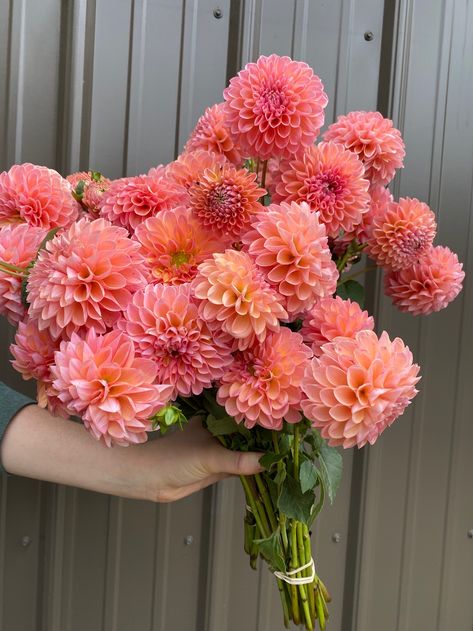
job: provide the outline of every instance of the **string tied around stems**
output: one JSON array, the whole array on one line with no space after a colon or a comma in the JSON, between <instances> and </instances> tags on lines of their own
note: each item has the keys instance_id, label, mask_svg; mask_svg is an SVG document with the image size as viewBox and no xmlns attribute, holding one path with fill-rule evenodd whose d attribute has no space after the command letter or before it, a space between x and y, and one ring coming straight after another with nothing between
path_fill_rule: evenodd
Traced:
<instances>
[{"instance_id":1,"label":"string tied around stems","mask_svg":"<svg viewBox=\"0 0 473 631\"><path fill-rule=\"evenodd\" d=\"M281 580L282 580L291 585L300 585L311 584L314 580L316 575L315 572L315 566L313 558L309 562L296 569L289 571L285 573L277 571L274 571L274 575ZM309 576L301 577L295 577L296 574L305 570L310 567L311 569L311 573Z\"/></svg>"}]
</instances>

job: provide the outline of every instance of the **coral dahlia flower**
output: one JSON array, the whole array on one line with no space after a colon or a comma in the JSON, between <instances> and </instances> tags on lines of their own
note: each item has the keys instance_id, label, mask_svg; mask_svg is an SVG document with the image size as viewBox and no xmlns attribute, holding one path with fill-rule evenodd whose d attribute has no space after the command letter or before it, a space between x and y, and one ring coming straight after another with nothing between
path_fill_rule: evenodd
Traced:
<instances>
[{"instance_id":1,"label":"coral dahlia flower","mask_svg":"<svg viewBox=\"0 0 473 631\"><path fill-rule=\"evenodd\" d=\"M336 238L341 231L349 232L362 222L363 215L368 212L370 199L368 191L369 183L364 177L363 165L353 154L335 143L322 143L308 148L298 157L291 160L281 162L278 179L275 184L276 192L274 202L288 201L307 202L313 210L318 210L321 223L325 224L328 236Z\"/></svg>"},{"instance_id":2,"label":"coral dahlia flower","mask_svg":"<svg viewBox=\"0 0 473 631\"><path fill-rule=\"evenodd\" d=\"M241 166L243 159L239 147L236 143L230 132L225 103L219 103L207 108L204 113L199 119L184 148L184 153L190 152L201 149L223 156L230 162L237 166Z\"/></svg>"},{"instance_id":3,"label":"coral dahlia flower","mask_svg":"<svg viewBox=\"0 0 473 631\"><path fill-rule=\"evenodd\" d=\"M54 379L53 384L60 400L70 413L81 417L87 430L97 439L109 446L116 445L126 446L130 444L146 442L147 437L146 432L152 430L151 417L168 402L173 388L169 385L159 385L155 383L156 375L156 366L151 360L136 357L134 343L124 332L115 331L99 336L92 327L84 340L73 332L71 340L62 342L60 348L55 354L55 364L50 368Z\"/></svg>"},{"instance_id":4,"label":"coral dahlia flower","mask_svg":"<svg viewBox=\"0 0 473 631\"><path fill-rule=\"evenodd\" d=\"M12 166L9 171L0 174L0 223L10 223L25 222L32 226L50 229L57 227L68 227L77 217L81 206L73 198L71 185L57 172L44 166L39 166L28 163Z\"/></svg>"},{"instance_id":5,"label":"coral dahlia flower","mask_svg":"<svg viewBox=\"0 0 473 631\"><path fill-rule=\"evenodd\" d=\"M392 121L384 117L378 112L355 111L338 117L337 121L328 127L323 136L324 140L337 142L354 153L364 164L366 177L372 185L386 185L393 179L396 169L403 167L403 161L405 154L405 148L400 132L393 125Z\"/></svg>"},{"instance_id":6,"label":"coral dahlia flower","mask_svg":"<svg viewBox=\"0 0 473 631\"><path fill-rule=\"evenodd\" d=\"M339 296L327 296L319 301L305 314L300 332L305 342L311 345L315 356L320 356L322 345L339 336L353 338L359 330L374 330L374 319L356 303L348 299L344 300Z\"/></svg>"},{"instance_id":7,"label":"coral dahlia flower","mask_svg":"<svg viewBox=\"0 0 473 631\"><path fill-rule=\"evenodd\" d=\"M126 230L111 225L102 218L90 222L86 219L82 219L47 243L46 248L41 251L29 277L27 285L30 317L38 319L40 329L48 329L54 339L64 335L69 337L75 331L95 328L97 332L103 333L115 324L130 301L132 294L146 284L147 272L143 258L139 251L139 243L127 237Z\"/></svg>"},{"instance_id":8,"label":"coral dahlia flower","mask_svg":"<svg viewBox=\"0 0 473 631\"><path fill-rule=\"evenodd\" d=\"M387 267L395 271L408 268L415 263L431 248L436 232L436 224L435 215L427 205L414 198L401 198L398 203L388 204L373 217L371 229L371 235L368 241L368 255L379 265Z\"/></svg>"},{"instance_id":9,"label":"coral dahlia flower","mask_svg":"<svg viewBox=\"0 0 473 631\"><path fill-rule=\"evenodd\" d=\"M361 447L368 443L373 444L384 429L392 424L403 412L417 392L415 385L418 381L419 366L413 363L412 353L399 337L391 341L387 333L383 332L379 339L373 331L363 330L357 333L354 338L338 337L322 346L320 356L313 359L307 371L302 387L308 398L302 401L302 407L305 415L332 447L341 445L345 448Z\"/></svg>"},{"instance_id":10,"label":"coral dahlia flower","mask_svg":"<svg viewBox=\"0 0 473 631\"><path fill-rule=\"evenodd\" d=\"M231 131L246 156L258 157L264 160L274 157L283 157L288 158L314 142L324 121L324 109L328 101L320 79L306 63L273 54L269 56L261 56L256 63L250 63L233 78L223 94L227 105L227 117Z\"/></svg>"},{"instance_id":11,"label":"coral dahlia flower","mask_svg":"<svg viewBox=\"0 0 473 631\"><path fill-rule=\"evenodd\" d=\"M176 287L165 285L150 285L135 294L125 313L125 318L119 323L119 327L126 331L134 341L139 355L152 360L157 367L157 378L160 383L170 383L173 387L171 398L175 398L179 395L186 397L200 394L204 388L210 387L215 380L219 379L232 360L230 348L221 342L218 335L210 330L206 322L200 317L197 300L191 296L189 284Z\"/></svg>"},{"instance_id":12,"label":"coral dahlia flower","mask_svg":"<svg viewBox=\"0 0 473 631\"><path fill-rule=\"evenodd\" d=\"M173 210L162 211L155 217L150 217L138 227L134 236L141 245L141 251L151 272L152 279L156 282L160 282L168 284L179 284L191 281L196 275L198 265L217 251L225 249L225 243L209 232L205 230L189 208L179 207Z\"/></svg>"},{"instance_id":13,"label":"coral dahlia flower","mask_svg":"<svg viewBox=\"0 0 473 631\"><path fill-rule=\"evenodd\" d=\"M287 313L280 302L277 294L264 279L248 254L242 251L227 250L223 253L218 253L200 265L193 286L195 296L201 300L200 309L201 316L207 321L219 323L223 331L237 340L239 350L245 350L256 341L263 342L268 332L279 330L279 319L287 319Z\"/></svg>"},{"instance_id":14,"label":"coral dahlia flower","mask_svg":"<svg viewBox=\"0 0 473 631\"><path fill-rule=\"evenodd\" d=\"M36 258L40 245L47 233L45 229L22 223L7 225L0 227L0 261L26 270L29 264ZM25 316L25 308L22 302L22 280L20 276L9 274L0 264L0 314L5 316L12 325L16 325Z\"/></svg>"},{"instance_id":15,"label":"coral dahlia flower","mask_svg":"<svg viewBox=\"0 0 473 631\"><path fill-rule=\"evenodd\" d=\"M271 285L276 289L283 299L286 310L291 318L312 307L316 300L335 292L338 278L337 268L331 257L326 235L325 226L319 222L319 214L311 211L307 203L294 203L288 204L283 202L280 206L275 204L271 205L253 221L251 230L243 237L243 241L248 247L248 252Z\"/></svg>"},{"instance_id":16,"label":"coral dahlia flower","mask_svg":"<svg viewBox=\"0 0 473 631\"><path fill-rule=\"evenodd\" d=\"M337 238L337 244L348 244L354 239L363 244L368 242L372 235L374 217L379 213L385 212L388 205L394 201L391 193L386 187L379 185L375 185L369 189L370 203L367 212L363 214L362 221L350 232L345 233Z\"/></svg>"},{"instance_id":17,"label":"coral dahlia flower","mask_svg":"<svg viewBox=\"0 0 473 631\"><path fill-rule=\"evenodd\" d=\"M188 190L193 184L199 181L202 173L205 169L215 170L221 165L225 164L227 161L223 155L214 153L203 149L199 149L181 154L176 160L167 165L166 170L166 177Z\"/></svg>"},{"instance_id":18,"label":"coral dahlia flower","mask_svg":"<svg viewBox=\"0 0 473 631\"><path fill-rule=\"evenodd\" d=\"M67 181L71 184L73 190L76 197L93 218L98 218L100 209L104 195L110 186L111 181L98 172L90 171L85 172L76 172L66 177Z\"/></svg>"},{"instance_id":19,"label":"coral dahlia flower","mask_svg":"<svg viewBox=\"0 0 473 631\"><path fill-rule=\"evenodd\" d=\"M305 371L311 356L311 351L304 343L300 335L283 326L278 332L268 334L263 343L256 343L243 352L237 352L234 361L221 380L216 399L237 422L243 422L248 429L257 424L270 429L278 430L282 428L283 420L294 423L300 420L301 399L303 395L301 387Z\"/></svg>"},{"instance_id":20,"label":"coral dahlia flower","mask_svg":"<svg viewBox=\"0 0 473 631\"><path fill-rule=\"evenodd\" d=\"M400 310L415 315L427 315L441 310L457 297L461 290L465 274L456 254L447 247L437 246L431 248L418 262L405 269L396 272L392 271L385 275L385 292Z\"/></svg>"},{"instance_id":21,"label":"coral dahlia flower","mask_svg":"<svg viewBox=\"0 0 473 631\"><path fill-rule=\"evenodd\" d=\"M267 192L258 186L255 173L249 172L245 169L237 169L229 164L205 170L198 179L189 189L190 205L195 214L206 230L212 230L216 233L225 237L231 242L239 239L244 231L249 227L251 217L263 208L258 200Z\"/></svg>"},{"instance_id":22,"label":"coral dahlia flower","mask_svg":"<svg viewBox=\"0 0 473 631\"><path fill-rule=\"evenodd\" d=\"M160 211L178 206L186 200L185 190L174 182L165 177L165 167L152 168L147 175L121 178L112 182L101 201L101 216L109 220L116 225L125 227L132 234L139 224L151 216L157 215Z\"/></svg>"}]
</instances>

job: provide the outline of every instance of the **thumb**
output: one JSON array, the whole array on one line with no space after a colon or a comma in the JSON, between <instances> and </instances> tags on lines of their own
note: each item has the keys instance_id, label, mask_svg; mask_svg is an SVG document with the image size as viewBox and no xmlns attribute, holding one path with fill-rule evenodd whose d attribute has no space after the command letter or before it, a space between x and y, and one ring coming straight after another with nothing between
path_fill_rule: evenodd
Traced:
<instances>
[{"instance_id":1,"label":"thumb","mask_svg":"<svg viewBox=\"0 0 473 631\"><path fill-rule=\"evenodd\" d=\"M251 475L261 472L265 469L258 463L263 454L256 452L243 452L233 451L223 448L222 447L221 459L221 471L233 475Z\"/></svg>"}]
</instances>

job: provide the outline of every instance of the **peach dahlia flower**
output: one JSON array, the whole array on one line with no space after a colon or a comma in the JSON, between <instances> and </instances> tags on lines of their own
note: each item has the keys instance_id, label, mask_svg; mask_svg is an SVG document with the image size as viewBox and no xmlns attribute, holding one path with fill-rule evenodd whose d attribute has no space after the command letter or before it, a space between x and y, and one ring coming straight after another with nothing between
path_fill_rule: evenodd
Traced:
<instances>
[{"instance_id":1,"label":"peach dahlia flower","mask_svg":"<svg viewBox=\"0 0 473 631\"><path fill-rule=\"evenodd\" d=\"M232 136L230 132L225 103L219 103L207 108L204 113L199 119L184 148L184 153L190 152L201 149L223 156L230 162L239 167L243 161L240 149Z\"/></svg>"},{"instance_id":2,"label":"peach dahlia flower","mask_svg":"<svg viewBox=\"0 0 473 631\"><path fill-rule=\"evenodd\" d=\"M57 227L68 227L77 217L81 206L73 198L71 184L57 172L44 166L39 166L27 163L12 166L9 171L0 174L0 223L25 222L32 226L50 229Z\"/></svg>"},{"instance_id":3,"label":"peach dahlia flower","mask_svg":"<svg viewBox=\"0 0 473 631\"><path fill-rule=\"evenodd\" d=\"M284 203L280 205L272 204L253 220L252 228L243 238L243 242L247 245L249 253L268 281L282 297L289 317L293 317L306 310L311 308L317 299L333 294L336 289L338 274L336 266L331 257L324 225L319 222L319 214L311 211L307 203Z\"/></svg>"},{"instance_id":4,"label":"peach dahlia flower","mask_svg":"<svg viewBox=\"0 0 473 631\"><path fill-rule=\"evenodd\" d=\"M355 446L362 447L367 443L374 444L380 434L400 416L417 392L415 386L418 381L419 366L413 363L412 353L399 337L391 341L387 333L383 332L379 339L373 331L361 330L353 338L339 337L321 347L321 355L313 359L303 383L303 389L308 398L301 403L305 415L320 432L330 445L350 448Z\"/></svg>"},{"instance_id":5,"label":"peach dahlia flower","mask_svg":"<svg viewBox=\"0 0 473 631\"><path fill-rule=\"evenodd\" d=\"M338 117L337 121L328 127L324 134L324 140L337 142L354 153L364 164L366 176L372 185L386 185L393 179L396 170L402 167L405 154L404 142L399 131L393 125L391 120L383 117L379 112L354 111Z\"/></svg>"},{"instance_id":6,"label":"peach dahlia flower","mask_svg":"<svg viewBox=\"0 0 473 631\"><path fill-rule=\"evenodd\" d=\"M201 300L200 309L201 316L208 322L218 324L224 332L236 339L240 350L244 350L256 341L263 342L268 332L279 330L279 319L287 319L287 313L283 307L277 294L264 279L248 254L241 251L227 250L223 253L217 253L199 266L197 275L193 283L194 295Z\"/></svg>"},{"instance_id":7,"label":"peach dahlia flower","mask_svg":"<svg viewBox=\"0 0 473 631\"><path fill-rule=\"evenodd\" d=\"M82 219L47 243L46 248L41 251L37 261L30 273L27 285L30 317L38 319L40 329L48 328L53 338L70 335L75 331L95 328L97 332L103 333L115 324L128 304L133 293L146 284L147 272L143 258L139 252L139 243L128 238L126 230L111 225L102 218L90 222L86 219Z\"/></svg>"},{"instance_id":8,"label":"peach dahlia flower","mask_svg":"<svg viewBox=\"0 0 473 631\"><path fill-rule=\"evenodd\" d=\"M289 157L314 142L324 121L324 109L328 101L320 79L306 63L275 55L262 56L254 63L249 63L231 80L229 85L224 91L224 96L227 106L227 118L231 132L246 156L258 157L264 160L273 157Z\"/></svg>"},{"instance_id":9,"label":"peach dahlia flower","mask_svg":"<svg viewBox=\"0 0 473 631\"><path fill-rule=\"evenodd\" d=\"M126 446L130 444L146 442L147 437L146 432L152 430L151 417L169 401L173 386L155 383L156 375L156 366L152 360L136 357L133 341L124 333L116 330L101 336L92 328L88 332L84 340L74 332L70 341L62 341L59 351L55 352L55 364L50 368L54 379L53 386L58 393L58 397L71 415L76 415L81 417L87 430L98 440L102 441L108 446L117 445Z\"/></svg>"},{"instance_id":10,"label":"peach dahlia flower","mask_svg":"<svg viewBox=\"0 0 473 631\"><path fill-rule=\"evenodd\" d=\"M301 336L282 326L279 331L268 334L264 342L254 344L243 352L236 352L234 361L221 379L216 399L237 422L243 422L248 429L257 424L267 428L277 430L282 428L283 420L294 423L300 420L301 399L303 395L301 385L311 354L310 349L304 344Z\"/></svg>"}]
</instances>

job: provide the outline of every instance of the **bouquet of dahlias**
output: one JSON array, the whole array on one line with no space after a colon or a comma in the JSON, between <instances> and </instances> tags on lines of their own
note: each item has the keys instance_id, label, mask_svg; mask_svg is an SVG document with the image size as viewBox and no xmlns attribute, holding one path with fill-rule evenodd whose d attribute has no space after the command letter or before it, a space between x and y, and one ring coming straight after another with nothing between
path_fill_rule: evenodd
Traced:
<instances>
[{"instance_id":1,"label":"bouquet of dahlias","mask_svg":"<svg viewBox=\"0 0 473 631\"><path fill-rule=\"evenodd\" d=\"M12 363L25 379L37 379L39 403L57 415L80 417L92 436L108 446L143 443L149 431L168 428L198 414L209 431L231 450L260 450L264 473L241 479L245 493L244 546L253 568L261 557L276 576L285 623L305 624L306 629L325 628L329 593L315 568L309 532L327 497L332 503L341 477L341 457L337 449L370 445L402 413L415 395L419 368L401 339L374 333L374 321L363 308L363 288L348 269L366 253L385 272L386 292L400 309L418 316L442 309L460 293L464 273L456 255L445 247L432 245L436 231L435 215L424 202L409 197L395 201L386 187L403 163L404 147L400 132L378 112L351 112L330 126L317 144L327 102L322 83L307 64L272 54L246 66L223 92L224 102L205 110L178 160L142 175L111 181L93 170L63 177L49 168L21 163L0 175L0 310L17 329Z\"/></svg>"}]
</instances>

